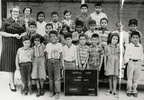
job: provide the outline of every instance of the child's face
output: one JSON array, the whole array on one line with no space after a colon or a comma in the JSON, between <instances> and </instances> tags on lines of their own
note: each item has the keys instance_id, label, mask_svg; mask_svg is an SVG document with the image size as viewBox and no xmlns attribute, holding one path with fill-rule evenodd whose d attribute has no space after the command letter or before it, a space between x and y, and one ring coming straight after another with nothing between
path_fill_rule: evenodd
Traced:
<instances>
[{"instance_id":1,"label":"child's face","mask_svg":"<svg viewBox=\"0 0 144 100\"><path fill-rule=\"evenodd\" d=\"M28 8L26 8L24 12L25 15L30 15L30 9Z\"/></svg>"},{"instance_id":2,"label":"child's face","mask_svg":"<svg viewBox=\"0 0 144 100\"><path fill-rule=\"evenodd\" d=\"M57 22L58 20L58 15L57 14L53 14L52 17L53 22Z\"/></svg>"},{"instance_id":3,"label":"child's face","mask_svg":"<svg viewBox=\"0 0 144 100\"><path fill-rule=\"evenodd\" d=\"M135 44L138 44L139 43L139 39L140 39L138 35L133 35L131 39L131 42Z\"/></svg>"},{"instance_id":4,"label":"child's face","mask_svg":"<svg viewBox=\"0 0 144 100\"><path fill-rule=\"evenodd\" d=\"M66 40L66 44L69 45L72 43L72 38L68 37L64 40Z\"/></svg>"},{"instance_id":5,"label":"child's face","mask_svg":"<svg viewBox=\"0 0 144 100\"><path fill-rule=\"evenodd\" d=\"M39 14L38 16L38 20L41 22L43 22L45 18L44 15L45 14Z\"/></svg>"},{"instance_id":6,"label":"child's face","mask_svg":"<svg viewBox=\"0 0 144 100\"><path fill-rule=\"evenodd\" d=\"M55 34L50 34L50 39L52 43L56 43L58 38Z\"/></svg>"},{"instance_id":7,"label":"child's face","mask_svg":"<svg viewBox=\"0 0 144 100\"><path fill-rule=\"evenodd\" d=\"M81 10L82 15L83 14L87 14L88 10L88 8L86 7L82 7Z\"/></svg>"},{"instance_id":8,"label":"child's face","mask_svg":"<svg viewBox=\"0 0 144 100\"><path fill-rule=\"evenodd\" d=\"M71 17L71 15L69 11L68 14L67 12L64 16L66 20L67 18L69 20Z\"/></svg>"},{"instance_id":9,"label":"child's face","mask_svg":"<svg viewBox=\"0 0 144 100\"><path fill-rule=\"evenodd\" d=\"M101 27L103 28L107 28L107 26L108 24L106 20L102 20L101 23Z\"/></svg>"},{"instance_id":10,"label":"child's face","mask_svg":"<svg viewBox=\"0 0 144 100\"><path fill-rule=\"evenodd\" d=\"M118 30L124 29L123 28L123 26L121 22L120 22L116 24Z\"/></svg>"},{"instance_id":11,"label":"child's face","mask_svg":"<svg viewBox=\"0 0 144 100\"><path fill-rule=\"evenodd\" d=\"M25 49L29 48L31 43L30 40L25 40L24 42L23 40L23 45Z\"/></svg>"},{"instance_id":12,"label":"child's face","mask_svg":"<svg viewBox=\"0 0 144 100\"><path fill-rule=\"evenodd\" d=\"M99 42L99 38L97 37L92 37L91 40L92 45L97 45Z\"/></svg>"},{"instance_id":13,"label":"child's face","mask_svg":"<svg viewBox=\"0 0 144 100\"><path fill-rule=\"evenodd\" d=\"M94 31L96 28L96 24L90 24L89 26L90 30Z\"/></svg>"},{"instance_id":14,"label":"child's face","mask_svg":"<svg viewBox=\"0 0 144 100\"><path fill-rule=\"evenodd\" d=\"M51 30L52 32L52 27L50 26L46 26L45 31L48 35Z\"/></svg>"},{"instance_id":15,"label":"child's face","mask_svg":"<svg viewBox=\"0 0 144 100\"><path fill-rule=\"evenodd\" d=\"M36 32L36 28L37 29L35 25L30 25L29 28L29 32L34 33L32 32Z\"/></svg>"},{"instance_id":16,"label":"child's face","mask_svg":"<svg viewBox=\"0 0 144 100\"><path fill-rule=\"evenodd\" d=\"M35 38L34 40L34 44L37 45L41 44L40 43L40 39L39 38Z\"/></svg>"},{"instance_id":17,"label":"child's face","mask_svg":"<svg viewBox=\"0 0 144 100\"><path fill-rule=\"evenodd\" d=\"M79 25L77 26L76 27L76 31L79 33L81 33L83 29L83 27Z\"/></svg>"},{"instance_id":18,"label":"child's face","mask_svg":"<svg viewBox=\"0 0 144 100\"><path fill-rule=\"evenodd\" d=\"M84 37L80 37L79 40L79 41L81 45L85 45L86 43L86 37L82 36Z\"/></svg>"},{"instance_id":19,"label":"child's face","mask_svg":"<svg viewBox=\"0 0 144 100\"><path fill-rule=\"evenodd\" d=\"M111 44L116 45L118 42L118 37L117 36L113 36L111 42Z\"/></svg>"},{"instance_id":20,"label":"child's face","mask_svg":"<svg viewBox=\"0 0 144 100\"><path fill-rule=\"evenodd\" d=\"M63 34L66 34L68 32L67 28L63 28L62 31Z\"/></svg>"},{"instance_id":21,"label":"child's face","mask_svg":"<svg viewBox=\"0 0 144 100\"><path fill-rule=\"evenodd\" d=\"M133 24L132 23L129 27L130 31L136 31L137 29L137 25Z\"/></svg>"},{"instance_id":22,"label":"child's face","mask_svg":"<svg viewBox=\"0 0 144 100\"><path fill-rule=\"evenodd\" d=\"M95 10L98 15L101 11L102 9L102 7L101 6L95 6Z\"/></svg>"}]
</instances>

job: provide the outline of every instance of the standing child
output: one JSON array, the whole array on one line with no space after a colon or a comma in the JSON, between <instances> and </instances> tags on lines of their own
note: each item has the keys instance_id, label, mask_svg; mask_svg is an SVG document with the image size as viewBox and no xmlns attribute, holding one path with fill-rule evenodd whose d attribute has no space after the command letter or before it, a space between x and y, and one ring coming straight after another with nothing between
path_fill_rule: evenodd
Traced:
<instances>
[{"instance_id":1,"label":"standing child","mask_svg":"<svg viewBox=\"0 0 144 100\"><path fill-rule=\"evenodd\" d=\"M51 42L46 45L46 49L45 50L47 57L47 64L49 79L50 91L50 95L48 96L53 97L55 95L56 100L57 99L59 98L59 94L61 90L61 83L60 78L61 74L60 73L62 62L62 44L60 43L58 43L58 32L53 30L54 31L50 31L49 35L50 35Z\"/></svg>"},{"instance_id":2,"label":"standing child","mask_svg":"<svg viewBox=\"0 0 144 100\"><path fill-rule=\"evenodd\" d=\"M21 77L22 81L22 85L21 94L23 95L27 95L29 92L31 95L31 76L30 78L32 66L33 53L33 49L31 48L30 47L31 41L30 43L30 38L26 36L22 38L23 42L22 40L23 44L23 47L19 48L16 55L16 70L20 70Z\"/></svg>"},{"instance_id":3,"label":"standing child","mask_svg":"<svg viewBox=\"0 0 144 100\"><path fill-rule=\"evenodd\" d=\"M46 24L48 24L43 20L45 20L45 16L44 12L41 11L37 13L37 23L36 21L37 25L37 33L41 35L42 36L44 36L46 34L45 29Z\"/></svg>"},{"instance_id":4,"label":"standing child","mask_svg":"<svg viewBox=\"0 0 144 100\"><path fill-rule=\"evenodd\" d=\"M46 78L45 63L45 58L44 54L45 46L42 42L43 42L43 37L41 35L37 34L32 38L32 42L34 43L33 51L34 49L34 56L33 65L32 72L31 76L33 80L34 78L36 81L37 90L36 97L39 97L40 95L44 95L44 87L43 89L44 85L43 87L44 79Z\"/></svg>"},{"instance_id":5,"label":"standing child","mask_svg":"<svg viewBox=\"0 0 144 100\"><path fill-rule=\"evenodd\" d=\"M37 26L35 21L30 21L32 22L29 22L28 26L28 30L27 35L31 40L33 36L36 35Z\"/></svg>"},{"instance_id":6,"label":"standing child","mask_svg":"<svg viewBox=\"0 0 144 100\"><path fill-rule=\"evenodd\" d=\"M119 54L120 52L118 42L119 44L119 35L116 33L112 33L114 34L111 34L110 38L110 42L105 48L105 59L106 57L105 64L105 75L109 77L109 86L110 90L105 94L108 95L113 93L114 96L117 97L118 97L118 96L117 92L116 94L117 82L119 71Z\"/></svg>"},{"instance_id":7,"label":"standing child","mask_svg":"<svg viewBox=\"0 0 144 100\"><path fill-rule=\"evenodd\" d=\"M141 68L142 62L144 59L143 47L142 44L139 43L140 37L140 33L137 31L133 31L131 34L131 43L127 45L124 58L125 58L126 63L128 63L127 70L127 79L128 77L127 84L127 95L129 98L132 94L134 97L138 97L137 90L137 88L139 80L141 73Z\"/></svg>"},{"instance_id":8,"label":"standing child","mask_svg":"<svg viewBox=\"0 0 144 100\"><path fill-rule=\"evenodd\" d=\"M96 21L96 28L100 28L100 21L102 18L106 18L107 20L107 15L106 14L102 12L102 6L101 2L96 2L95 5L95 12L91 13L90 16L92 19Z\"/></svg>"},{"instance_id":9,"label":"standing child","mask_svg":"<svg viewBox=\"0 0 144 100\"><path fill-rule=\"evenodd\" d=\"M66 44L63 48L63 62L64 60L63 65L64 69L77 69L78 67L77 54L77 50L76 46L72 44L72 37L71 33L67 33L69 34L66 34L64 38L65 38L66 42Z\"/></svg>"},{"instance_id":10,"label":"standing child","mask_svg":"<svg viewBox=\"0 0 144 100\"><path fill-rule=\"evenodd\" d=\"M79 69L83 69L82 70L87 68L88 64L89 54L89 48L86 44L86 35L82 34L80 35L79 36L79 45L77 47L78 51L77 49L78 61L78 63Z\"/></svg>"}]
</instances>

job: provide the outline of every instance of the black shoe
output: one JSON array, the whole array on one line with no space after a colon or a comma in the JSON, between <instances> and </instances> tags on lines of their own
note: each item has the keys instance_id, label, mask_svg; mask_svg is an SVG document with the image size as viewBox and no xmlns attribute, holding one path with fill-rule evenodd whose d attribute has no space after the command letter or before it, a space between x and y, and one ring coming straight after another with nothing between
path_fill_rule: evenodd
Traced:
<instances>
[{"instance_id":1,"label":"black shoe","mask_svg":"<svg viewBox=\"0 0 144 100\"><path fill-rule=\"evenodd\" d=\"M39 97L41 95L40 90L41 89L37 89L36 97Z\"/></svg>"},{"instance_id":2,"label":"black shoe","mask_svg":"<svg viewBox=\"0 0 144 100\"><path fill-rule=\"evenodd\" d=\"M138 94L137 93L133 93L132 95L137 98L138 96Z\"/></svg>"},{"instance_id":3,"label":"black shoe","mask_svg":"<svg viewBox=\"0 0 144 100\"><path fill-rule=\"evenodd\" d=\"M40 95L41 94L43 97L44 93L44 89L41 89Z\"/></svg>"},{"instance_id":4,"label":"black shoe","mask_svg":"<svg viewBox=\"0 0 144 100\"><path fill-rule=\"evenodd\" d=\"M131 97L132 94L131 93L127 93L127 96L130 97Z\"/></svg>"},{"instance_id":5,"label":"black shoe","mask_svg":"<svg viewBox=\"0 0 144 100\"><path fill-rule=\"evenodd\" d=\"M12 89L11 86L11 84L9 84L10 89L12 92L16 92L16 89Z\"/></svg>"}]
</instances>

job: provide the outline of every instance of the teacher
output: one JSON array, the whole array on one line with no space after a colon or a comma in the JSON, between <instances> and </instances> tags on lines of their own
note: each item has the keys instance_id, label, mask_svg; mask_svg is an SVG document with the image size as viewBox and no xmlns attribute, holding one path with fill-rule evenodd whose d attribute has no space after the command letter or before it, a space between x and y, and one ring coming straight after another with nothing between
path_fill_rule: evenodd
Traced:
<instances>
[{"instance_id":1,"label":"teacher","mask_svg":"<svg viewBox=\"0 0 144 100\"><path fill-rule=\"evenodd\" d=\"M10 81L9 85L11 90L11 91L15 92L16 90L14 83L14 73L16 69L15 62L16 53L18 49L18 48L22 46L22 43L21 39L13 37L4 37L3 35L2 40L2 52L0 62L0 71L2 71L9 72L10 78L9 77ZM19 34L21 38L22 33L24 33L26 31L25 24L23 21L18 18L18 17L20 13L20 8L17 6L13 6L15 7L11 8L10 12L11 16L10 18L6 18L3 22L2 24L1 31L2 31L8 34L8 33L13 34Z\"/></svg>"}]
</instances>

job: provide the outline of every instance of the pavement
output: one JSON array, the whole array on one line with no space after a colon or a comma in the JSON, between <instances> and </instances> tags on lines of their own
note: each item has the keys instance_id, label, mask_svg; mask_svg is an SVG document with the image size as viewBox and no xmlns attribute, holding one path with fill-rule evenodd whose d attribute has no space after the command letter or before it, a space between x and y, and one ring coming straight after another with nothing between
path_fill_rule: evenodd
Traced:
<instances>
[{"instance_id":1,"label":"pavement","mask_svg":"<svg viewBox=\"0 0 144 100\"><path fill-rule=\"evenodd\" d=\"M12 92L10 91L8 83L9 83L9 74L5 72L0 72L0 100L55 100L55 98L53 97L49 97L49 93L48 84L45 85L45 94L44 96L36 97L36 91L35 84L33 87L33 93L30 95L25 96L21 95L20 90L19 88L17 91L18 92ZM107 95L104 94L107 92L108 88L108 83L104 83L106 84L100 84L100 86L98 92L98 96L64 96L64 92L62 88L62 93L61 91L59 100L144 100L144 87L142 90L141 87L139 87L138 92L138 96L137 98L131 97L127 97L125 92L126 84L124 84L121 86L121 90L119 92L118 90L119 96L118 98L117 98L112 95L107 96Z\"/></svg>"}]
</instances>

